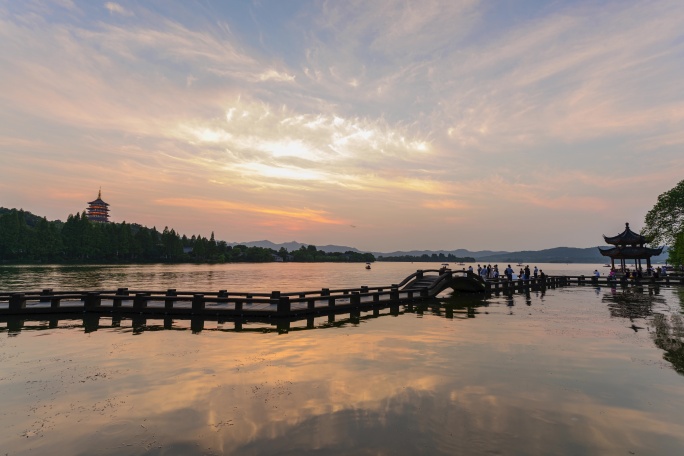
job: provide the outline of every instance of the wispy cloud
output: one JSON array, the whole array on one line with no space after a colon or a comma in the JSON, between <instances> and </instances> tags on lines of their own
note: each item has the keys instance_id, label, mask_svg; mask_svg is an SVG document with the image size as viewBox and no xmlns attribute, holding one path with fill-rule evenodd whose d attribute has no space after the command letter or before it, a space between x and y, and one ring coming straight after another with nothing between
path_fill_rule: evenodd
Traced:
<instances>
[{"instance_id":1,"label":"wispy cloud","mask_svg":"<svg viewBox=\"0 0 684 456\"><path fill-rule=\"evenodd\" d=\"M110 13L111 14L118 14L124 16L131 16L134 14L119 4L114 2L106 2L104 6Z\"/></svg>"}]
</instances>

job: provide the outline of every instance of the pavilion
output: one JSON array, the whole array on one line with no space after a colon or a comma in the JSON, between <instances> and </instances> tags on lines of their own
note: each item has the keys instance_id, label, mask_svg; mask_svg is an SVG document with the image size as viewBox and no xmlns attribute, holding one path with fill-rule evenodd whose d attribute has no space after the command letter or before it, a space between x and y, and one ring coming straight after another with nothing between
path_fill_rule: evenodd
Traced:
<instances>
[{"instance_id":1,"label":"pavilion","mask_svg":"<svg viewBox=\"0 0 684 456\"><path fill-rule=\"evenodd\" d=\"M615 260L620 260L620 271L625 273L626 267L626 260L634 260L634 265L637 270L641 270L642 266L642 260L646 260L647 270L651 269L651 257L660 255L664 247L656 248L650 248L643 246L647 241L645 237L632 231L629 227L629 223L626 223L625 230L621 233L612 237L603 236L606 243L615 246L607 249L598 248L601 254L611 258L611 268L615 270Z\"/></svg>"}]
</instances>

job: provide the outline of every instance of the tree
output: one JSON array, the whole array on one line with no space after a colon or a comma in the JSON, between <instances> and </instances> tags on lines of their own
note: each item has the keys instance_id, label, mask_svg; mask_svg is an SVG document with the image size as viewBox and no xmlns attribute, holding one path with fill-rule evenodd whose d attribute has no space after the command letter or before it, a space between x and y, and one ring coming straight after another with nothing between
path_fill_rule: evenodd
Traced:
<instances>
[{"instance_id":1,"label":"tree","mask_svg":"<svg viewBox=\"0 0 684 456\"><path fill-rule=\"evenodd\" d=\"M645 226L642 230L642 234L652 243L657 245L664 244L671 246L674 245L676 238L684 229L684 179L672 189L660 195L655 205L647 214L645 218Z\"/></svg>"},{"instance_id":2,"label":"tree","mask_svg":"<svg viewBox=\"0 0 684 456\"><path fill-rule=\"evenodd\" d=\"M670 248L669 253L669 257L668 259L671 264L680 266L684 264L684 231L681 231L678 235L674 243Z\"/></svg>"}]
</instances>

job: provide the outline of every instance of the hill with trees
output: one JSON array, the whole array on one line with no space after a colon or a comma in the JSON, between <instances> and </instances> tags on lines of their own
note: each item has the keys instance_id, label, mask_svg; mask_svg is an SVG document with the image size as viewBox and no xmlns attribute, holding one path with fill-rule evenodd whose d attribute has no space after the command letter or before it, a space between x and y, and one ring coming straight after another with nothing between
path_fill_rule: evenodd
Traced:
<instances>
[{"instance_id":1,"label":"hill with trees","mask_svg":"<svg viewBox=\"0 0 684 456\"><path fill-rule=\"evenodd\" d=\"M123 263L168 262L172 263L195 262L264 262L277 261L322 262L345 261L360 262L375 261L372 254L356 252L324 252L311 245L303 246L291 252L284 248L277 250L255 246L229 245L226 241L216 241L213 232L209 238L198 235L186 236L166 227L160 232L155 227L149 228L137 224L119 223L101 223L91 222L84 212L69 216L66 222L48 220L23 210L0 208L0 263Z\"/></svg>"}]
</instances>

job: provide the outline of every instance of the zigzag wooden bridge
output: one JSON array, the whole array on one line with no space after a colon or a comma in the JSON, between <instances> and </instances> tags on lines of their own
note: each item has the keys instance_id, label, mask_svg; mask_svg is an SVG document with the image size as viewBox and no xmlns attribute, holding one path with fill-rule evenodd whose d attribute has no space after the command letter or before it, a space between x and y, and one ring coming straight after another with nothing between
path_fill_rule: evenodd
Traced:
<instances>
[{"instance_id":1,"label":"zigzag wooden bridge","mask_svg":"<svg viewBox=\"0 0 684 456\"><path fill-rule=\"evenodd\" d=\"M434 299L438 294L449 288L460 291L484 292L486 284L483 279L469 271L455 271L444 268L437 270L420 270L410 275L398 284L381 287L362 286L358 288L332 289L325 288L314 291L255 293L233 292L222 290L215 292L196 292L172 290L130 290L124 287L113 290L85 291L56 291L49 289L34 292L0 293L0 315L44 315L78 313L192 316L208 316L249 318L254 319L283 318L294 318L326 313L344 313L357 309L372 308Z\"/></svg>"},{"instance_id":2,"label":"zigzag wooden bridge","mask_svg":"<svg viewBox=\"0 0 684 456\"><path fill-rule=\"evenodd\" d=\"M131 290L123 287L115 290L81 291L55 291L51 289L16 293L0 292L0 317L13 315L30 316L85 313L160 316L212 316L222 318L246 318L254 320L267 320L273 318L296 319L316 315L350 312L432 300L448 288L461 292L479 292L491 295L519 293L574 285L581 286L604 286L611 287L684 285L684 277L647 277L640 279L612 279L608 277L562 276L550 276L513 281L501 280L486 280L466 270L456 271L443 268L432 270L420 270L410 275L398 284L381 287L362 286L358 288L332 289L325 288L313 291L257 293L231 292L224 290L213 292L179 291L175 289L160 290Z\"/></svg>"}]
</instances>

